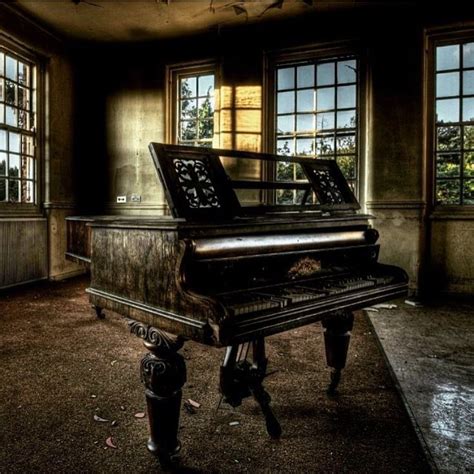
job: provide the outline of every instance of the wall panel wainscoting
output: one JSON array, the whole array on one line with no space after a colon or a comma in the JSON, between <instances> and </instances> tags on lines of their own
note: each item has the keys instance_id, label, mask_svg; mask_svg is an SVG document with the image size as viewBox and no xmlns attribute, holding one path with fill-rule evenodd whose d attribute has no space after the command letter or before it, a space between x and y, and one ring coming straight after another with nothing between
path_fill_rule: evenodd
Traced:
<instances>
[{"instance_id":1,"label":"wall panel wainscoting","mask_svg":"<svg viewBox=\"0 0 474 474\"><path fill-rule=\"evenodd\" d=\"M47 278L48 274L47 226L47 222L46 218L6 218L0 220L0 288L6 287L28 282Z\"/></svg>"}]
</instances>

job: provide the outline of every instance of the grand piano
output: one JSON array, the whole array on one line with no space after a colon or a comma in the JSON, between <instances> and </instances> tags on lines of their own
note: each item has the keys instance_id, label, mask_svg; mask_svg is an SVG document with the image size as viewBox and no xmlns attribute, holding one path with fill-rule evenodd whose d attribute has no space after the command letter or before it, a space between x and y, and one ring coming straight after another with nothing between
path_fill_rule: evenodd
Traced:
<instances>
[{"instance_id":1,"label":"grand piano","mask_svg":"<svg viewBox=\"0 0 474 474\"><path fill-rule=\"evenodd\" d=\"M126 317L131 332L143 340L148 351L141 363L141 378L144 385L150 429L148 448L167 467L180 448L178 433L182 387L186 380L185 361L178 351L188 339L226 349L220 371L220 390L225 402L237 407L245 397L253 396L261 407L269 436L279 438L281 428L270 407L270 397L262 385L266 374L265 337L316 322L323 325L327 365L331 368L328 395L336 392L347 357L354 310L406 295L409 280L403 269L379 263L378 232L369 225L370 216L358 213L360 207L335 161L150 143L150 152L170 208L171 216L143 217L68 217L68 258L85 262L90 266L91 282L87 292L99 318L104 316L103 309L114 311ZM243 163L265 176L274 176L277 167L290 167L296 179L291 181L252 179L238 180Z\"/></svg>"}]
</instances>

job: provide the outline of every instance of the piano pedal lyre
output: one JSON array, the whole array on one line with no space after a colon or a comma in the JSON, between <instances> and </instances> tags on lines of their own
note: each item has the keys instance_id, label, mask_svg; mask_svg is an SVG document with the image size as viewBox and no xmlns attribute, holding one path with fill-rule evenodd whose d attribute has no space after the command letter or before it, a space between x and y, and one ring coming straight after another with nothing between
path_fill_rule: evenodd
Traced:
<instances>
[{"instance_id":1,"label":"piano pedal lyre","mask_svg":"<svg viewBox=\"0 0 474 474\"><path fill-rule=\"evenodd\" d=\"M330 381L327 391L328 396L333 396L337 394L337 388L341 379L342 370L345 367L354 317L351 311L338 311L328 318L321 321L324 331L325 348L327 365L331 368Z\"/></svg>"},{"instance_id":2,"label":"piano pedal lyre","mask_svg":"<svg viewBox=\"0 0 474 474\"><path fill-rule=\"evenodd\" d=\"M239 345L228 346L226 352L220 373L220 389L225 402L234 407L240 406L244 398L253 396L259 405L265 418L266 426L267 431L271 438L278 439L281 435L281 427L270 406L271 398L264 388L263 383L266 373L268 360L265 356L265 346L264 338L259 338L251 342ZM252 345L252 363L249 362L247 358L250 345Z\"/></svg>"}]
</instances>

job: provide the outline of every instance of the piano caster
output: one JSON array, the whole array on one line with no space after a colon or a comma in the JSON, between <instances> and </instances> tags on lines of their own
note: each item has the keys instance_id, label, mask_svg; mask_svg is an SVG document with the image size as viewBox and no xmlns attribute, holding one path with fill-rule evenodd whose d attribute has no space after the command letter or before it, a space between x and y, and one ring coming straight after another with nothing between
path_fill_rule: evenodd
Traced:
<instances>
[{"instance_id":1,"label":"piano caster","mask_svg":"<svg viewBox=\"0 0 474 474\"><path fill-rule=\"evenodd\" d=\"M272 439L276 439L280 438L282 432L281 427L270 407L271 397L265 390L262 383L266 375L267 360L265 355L264 338L252 341L253 355L252 365L247 359L248 343L245 345L240 345L228 346L224 361L221 367L220 380L220 389L225 402L229 403L233 407L239 406L244 398L252 395L259 405L265 418L266 428L269 435ZM241 358L245 349L245 354L243 360Z\"/></svg>"},{"instance_id":2,"label":"piano caster","mask_svg":"<svg viewBox=\"0 0 474 474\"><path fill-rule=\"evenodd\" d=\"M141 380L145 387L145 393L150 432L150 437L147 443L148 450L157 457L163 469L170 469L173 464L173 458L179 452L181 445L177 437L178 433L182 393L182 387L186 381L186 368L184 358L177 352L183 345L182 339L142 323L129 319L128 324L131 332L144 340L144 345L150 352L145 355L141 362Z\"/></svg>"},{"instance_id":3,"label":"piano caster","mask_svg":"<svg viewBox=\"0 0 474 474\"><path fill-rule=\"evenodd\" d=\"M330 383L327 390L328 396L335 396L337 393L337 388L341 379L342 369L345 367L354 317L352 313L347 311L339 311L328 318L323 320L322 324L324 331L325 348L327 365L331 368Z\"/></svg>"},{"instance_id":4,"label":"piano caster","mask_svg":"<svg viewBox=\"0 0 474 474\"><path fill-rule=\"evenodd\" d=\"M103 312L103 308L99 307L100 306L92 305L93 309L95 310L96 316L99 319L105 319L105 313Z\"/></svg>"}]
</instances>

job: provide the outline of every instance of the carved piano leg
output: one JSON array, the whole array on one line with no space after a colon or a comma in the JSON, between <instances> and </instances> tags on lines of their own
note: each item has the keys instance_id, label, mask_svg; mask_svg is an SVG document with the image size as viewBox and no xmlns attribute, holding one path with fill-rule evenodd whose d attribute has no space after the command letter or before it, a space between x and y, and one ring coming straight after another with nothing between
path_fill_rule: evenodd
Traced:
<instances>
[{"instance_id":1,"label":"carved piano leg","mask_svg":"<svg viewBox=\"0 0 474 474\"><path fill-rule=\"evenodd\" d=\"M281 428L270 407L271 396L265 391L262 382L266 375L267 361L265 354L264 339L260 338L251 342L253 356L251 365L246 357L248 350L242 349L248 345L240 345L229 346L226 351L225 359L221 367L220 380L220 388L225 401L234 407L239 406L244 398L252 395L260 406L265 419L267 431L270 436L275 439L279 438L281 434ZM245 352L245 356L242 360L238 358Z\"/></svg>"},{"instance_id":2,"label":"carved piano leg","mask_svg":"<svg viewBox=\"0 0 474 474\"><path fill-rule=\"evenodd\" d=\"M186 380L186 369L184 359L177 351L183 346L183 340L172 335L133 320L128 321L131 332L144 339L144 345L151 352L144 356L141 362L141 379L145 387L145 392L150 431L150 437L147 444L148 450L157 456L162 466L166 468L171 467L171 459L173 455L177 454L181 446L177 436L178 432L182 393L181 389Z\"/></svg>"},{"instance_id":3,"label":"carved piano leg","mask_svg":"<svg viewBox=\"0 0 474 474\"><path fill-rule=\"evenodd\" d=\"M329 395L334 395L341 378L342 369L345 367L354 317L352 313L347 311L340 311L331 317L322 321L322 325L324 329L324 337L327 365L332 368L331 375L331 380L327 390Z\"/></svg>"},{"instance_id":4,"label":"carved piano leg","mask_svg":"<svg viewBox=\"0 0 474 474\"><path fill-rule=\"evenodd\" d=\"M263 380L266 374L268 360L265 355L265 343L264 338L259 338L252 342L253 348L253 361L249 386L251 392L257 402L261 408L265 419L267 431L271 438L276 439L280 438L282 431L281 427L270 406L271 398L262 385Z\"/></svg>"}]
</instances>

